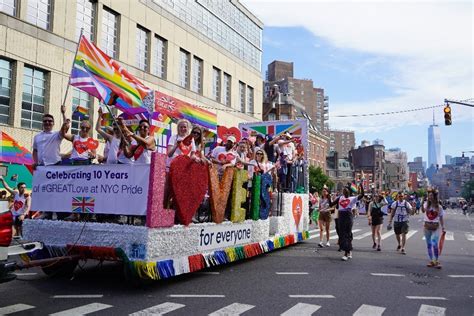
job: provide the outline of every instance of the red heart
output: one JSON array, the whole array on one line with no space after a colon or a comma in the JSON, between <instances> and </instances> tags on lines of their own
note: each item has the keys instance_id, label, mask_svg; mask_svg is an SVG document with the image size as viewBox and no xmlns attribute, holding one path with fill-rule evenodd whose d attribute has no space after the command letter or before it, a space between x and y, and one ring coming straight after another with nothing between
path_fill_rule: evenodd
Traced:
<instances>
[{"instance_id":1,"label":"red heart","mask_svg":"<svg viewBox=\"0 0 474 316\"><path fill-rule=\"evenodd\" d=\"M430 210L426 212L427 216L429 220L433 220L438 216L438 212L436 211Z\"/></svg>"},{"instance_id":2,"label":"red heart","mask_svg":"<svg viewBox=\"0 0 474 316\"><path fill-rule=\"evenodd\" d=\"M293 217L295 221L296 227L298 227L302 214L303 207L302 204L302 198L299 196L294 196L293 198L292 205L292 209Z\"/></svg>"},{"instance_id":3,"label":"red heart","mask_svg":"<svg viewBox=\"0 0 474 316\"><path fill-rule=\"evenodd\" d=\"M217 130L218 136L218 138L221 138L224 143L227 141L227 137L232 135L233 136L236 138L236 142L239 142L241 138L241 133L239 129L235 127L228 128L224 126L218 126Z\"/></svg>"},{"instance_id":4,"label":"red heart","mask_svg":"<svg viewBox=\"0 0 474 316\"><path fill-rule=\"evenodd\" d=\"M347 207L350 203L350 199L346 198L341 198L339 202L339 204L342 208L343 209L347 208Z\"/></svg>"},{"instance_id":5,"label":"red heart","mask_svg":"<svg viewBox=\"0 0 474 316\"><path fill-rule=\"evenodd\" d=\"M73 144L75 150L80 154L81 154L87 151L88 149L88 143L86 142L82 142L78 140L75 140Z\"/></svg>"},{"instance_id":6,"label":"red heart","mask_svg":"<svg viewBox=\"0 0 474 316\"><path fill-rule=\"evenodd\" d=\"M189 135L183 139L178 145L180 150L181 150L182 154L188 156L192 149L192 135Z\"/></svg>"},{"instance_id":7,"label":"red heart","mask_svg":"<svg viewBox=\"0 0 474 316\"><path fill-rule=\"evenodd\" d=\"M231 153L227 153L226 156L226 161L230 163L231 162L236 158L235 155L234 155Z\"/></svg>"},{"instance_id":8,"label":"red heart","mask_svg":"<svg viewBox=\"0 0 474 316\"><path fill-rule=\"evenodd\" d=\"M17 211L23 207L23 202L19 200L16 200L14 203L14 207L15 211Z\"/></svg>"},{"instance_id":9,"label":"red heart","mask_svg":"<svg viewBox=\"0 0 474 316\"><path fill-rule=\"evenodd\" d=\"M206 165L194 162L188 156L180 155L174 158L170 166L170 178L176 205L178 218L181 224L186 225L190 224L195 213L203 200L208 187L208 168Z\"/></svg>"},{"instance_id":10,"label":"red heart","mask_svg":"<svg viewBox=\"0 0 474 316\"><path fill-rule=\"evenodd\" d=\"M96 140L92 138L88 138L87 143L87 145L88 149L93 150L97 149L99 145L99 144L98 140Z\"/></svg>"}]
</instances>

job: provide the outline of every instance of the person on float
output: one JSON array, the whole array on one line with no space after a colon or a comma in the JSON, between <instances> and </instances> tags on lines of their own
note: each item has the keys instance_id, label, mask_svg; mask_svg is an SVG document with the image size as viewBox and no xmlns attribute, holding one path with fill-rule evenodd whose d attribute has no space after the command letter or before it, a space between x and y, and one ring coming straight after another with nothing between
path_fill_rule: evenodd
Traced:
<instances>
[{"instance_id":1,"label":"person on float","mask_svg":"<svg viewBox=\"0 0 474 316\"><path fill-rule=\"evenodd\" d=\"M102 129L100 124L101 118L103 113L101 108L99 108L98 113L98 117L95 128L96 132L104 138L106 142L104 150L103 162L106 164L117 164L118 160L118 156L120 148L121 137L121 133L117 124L114 123L111 133L107 132Z\"/></svg>"},{"instance_id":2,"label":"person on float","mask_svg":"<svg viewBox=\"0 0 474 316\"><path fill-rule=\"evenodd\" d=\"M227 137L227 138L224 146L218 146L212 151L211 155L211 159L212 163L218 165L218 173L221 177L227 167L234 167L237 161L236 157L237 157L235 150L234 152L234 148L236 141L235 136L231 135Z\"/></svg>"},{"instance_id":3,"label":"person on float","mask_svg":"<svg viewBox=\"0 0 474 316\"><path fill-rule=\"evenodd\" d=\"M205 153L205 146L204 137L203 133L204 133L203 129L199 126L198 125L194 125L191 130L191 134L193 138L195 146L195 151L191 153L191 157L197 162L201 163L210 164L210 161L206 158Z\"/></svg>"},{"instance_id":4,"label":"person on float","mask_svg":"<svg viewBox=\"0 0 474 316\"><path fill-rule=\"evenodd\" d=\"M412 209L411 204L406 201L404 193L400 191L397 195L397 201L393 202L390 207L391 211L390 216L389 223L388 227L392 228L392 222L394 219L394 226L393 226L397 242L398 242L397 251L401 251L401 254L406 254L406 236L409 230L409 217L412 213Z\"/></svg>"},{"instance_id":5,"label":"person on float","mask_svg":"<svg viewBox=\"0 0 474 316\"><path fill-rule=\"evenodd\" d=\"M279 176L280 180L280 190L283 190L289 192L291 191L292 181L292 168L296 153L296 149L291 135L288 131L280 136L277 142L278 146L277 152L279 156L280 168Z\"/></svg>"},{"instance_id":6,"label":"person on float","mask_svg":"<svg viewBox=\"0 0 474 316\"><path fill-rule=\"evenodd\" d=\"M360 192L358 196L350 196L351 188L350 190L350 184L343 189L343 194L335 199L334 202L330 203L330 207L336 206L338 209L339 240L339 245L340 249L344 251L344 255L341 259L345 261L352 258L352 237L353 215L352 210L357 202L364 197L364 190L363 186L359 186Z\"/></svg>"},{"instance_id":7,"label":"person on float","mask_svg":"<svg viewBox=\"0 0 474 316\"><path fill-rule=\"evenodd\" d=\"M382 210L383 207L388 204L387 200L385 198L381 193L377 193L370 202L368 207L367 214L368 223L371 227L373 244L372 248L378 250L376 251L381 251L381 228L383 225L383 218L384 214Z\"/></svg>"},{"instance_id":8,"label":"person on float","mask_svg":"<svg viewBox=\"0 0 474 316\"><path fill-rule=\"evenodd\" d=\"M445 226L444 217L445 213L440 203L438 196L438 191L434 190L430 190L428 193L427 200L422 203L421 209L424 216L424 236L427 247L427 251L430 262L426 265L429 267L434 267L440 270L441 266L438 260L440 251L439 247L440 231L445 232Z\"/></svg>"},{"instance_id":9,"label":"person on float","mask_svg":"<svg viewBox=\"0 0 474 316\"><path fill-rule=\"evenodd\" d=\"M128 137L134 140L135 145L132 147L133 157L135 163L147 164L151 164L151 153L156 151L156 145L155 140L151 134L150 136L150 125L147 119L143 119L139 121L138 131L138 135L132 132L125 126L124 129L124 134Z\"/></svg>"},{"instance_id":10,"label":"person on float","mask_svg":"<svg viewBox=\"0 0 474 316\"><path fill-rule=\"evenodd\" d=\"M96 140L89 136L91 127L91 124L86 120L82 120L80 124L80 128L79 135L65 134L64 138L72 143L71 164L74 165L89 165L93 162L91 161L96 158L96 144L98 144ZM70 121L67 121L67 125L69 126Z\"/></svg>"},{"instance_id":11,"label":"person on float","mask_svg":"<svg viewBox=\"0 0 474 316\"><path fill-rule=\"evenodd\" d=\"M184 119L180 119L177 123L177 134L173 134L170 138L168 142L167 151L168 158L167 163L167 170L169 170L169 166L172 160L176 157L183 154L191 157L191 152L196 152L196 145L193 138L190 134L191 130L191 124L188 120Z\"/></svg>"},{"instance_id":12,"label":"person on float","mask_svg":"<svg viewBox=\"0 0 474 316\"><path fill-rule=\"evenodd\" d=\"M6 190L12 195L13 199L13 203L11 206L10 210L13 216L13 236L18 237L22 237L22 226L24 219L28 217L30 209L31 203L31 198L29 194L25 192L26 188L26 184L23 182L19 182L17 185L17 190L13 190L6 182L2 176L0 176L0 181L3 185Z\"/></svg>"},{"instance_id":13,"label":"person on float","mask_svg":"<svg viewBox=\"0 0 474 316\"><path fill-rule=\"evenodd\" d=\"M331 198L328 187L324 186L322 190L321 198L320 196L319 201L319 208L318 206L319 213L318 224L320 232L320 241L318 245L320 248L324 247L323 239L324 231L326 234L326 242L325 246L330 248L330 232L331 216L331 212L333 208L330 207L331 202Z\"/></svg>"},{"instance_id":14,"label":"person on float","mask_svg":"<svg viewBox=\"0 0 474 316\"><path fill-rule=\"evenodd\" d=\"M126 126L123 119L119 117L117 120L119 128L121 129L121 133L123 136L120 143L117 161L118 164L122 164L133 165L135 162L133 155L133 150L137 144L136 142L129 133L126 133L126 130L130 131L131 127Z\"/></svg>"}]
</instances>

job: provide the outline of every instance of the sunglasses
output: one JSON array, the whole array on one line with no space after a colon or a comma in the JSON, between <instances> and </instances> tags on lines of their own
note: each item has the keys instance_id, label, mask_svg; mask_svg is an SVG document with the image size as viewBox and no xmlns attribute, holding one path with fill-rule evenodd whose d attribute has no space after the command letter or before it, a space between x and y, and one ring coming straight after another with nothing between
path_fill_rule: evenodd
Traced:
<instances>
[{"instance_id":1,"label":"sunglasses","mask_svg":"<svg viewBox=\"0 0 474 316\"><path fill-rule=\"evenodd\" d=\"M85 126L81 126L80 129L83 130L90 130L90 127Z\"/></svg>"},{"instance_id":2,"label":"sunglasses","mask_svg":"<svg viewBox=\"0 0 474 316\"><path fill-rule=\"evenodd\" d=\"M147 129L150 127L146 125L142 125L138 127L141 129Z\"/></svg>"},{"instance_id":3,"label":"sunglasses","mask_svg":"<svg viewBox=\"0 0 474 316\"><path fill-rule=\"evenodd\" d=\"M256 155L263 155L263 153L259 152L257 152Z\"/></svg>"},{"instance_id":4,"label":"sunglasses","mask_svg":"<svg viewBox=\"0 0 474 316\"><path fill-rule=\"evenodd\" d=\"M200 137L201 133L197 131L193 131L192 134L195 135L199 135Z\"/></svg>"}]
</instances>

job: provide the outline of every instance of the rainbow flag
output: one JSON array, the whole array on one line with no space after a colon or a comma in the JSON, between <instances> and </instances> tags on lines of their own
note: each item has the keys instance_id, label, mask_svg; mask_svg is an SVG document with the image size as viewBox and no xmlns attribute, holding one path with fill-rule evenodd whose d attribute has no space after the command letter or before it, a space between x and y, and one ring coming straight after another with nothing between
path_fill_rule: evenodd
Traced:
<instances>
[{"instance_id":1,"label":"rainbow flag","mask_svg":"<svg viewBox=\"0 0 474 316\"><path fill-rule=\"evenodd\" d=\"M129 73L116 61L107 55L92 43L88 41L86 37L82 36L79 43L77 52L70 78L70 84L80 89L97 98L104 103L109 104L113 98L117 97L113 105L125 113L134 114L153 111L154 103L154 95L153 90L147 87Z\"/></svg>"},{"instance_id":2,"label":"rainbow flag","mask_svg":"<svg viewBox=\"0 0 474 316\"><path fill-rule=\"evenodd\" d=\"M100 125L104 127L108 127L112 126L113 122L112 116L111 113L103 113L101 117Z\"/></svg>"},{"instance_id":3,"label":"rainbow flag","mask_svg":"<svg viewBox=\"0 0 474 316\"><path fill-rule=\"evenodd\" d=\"M195 106L189 104L185 104L181 109L181 113L184 119L188 119L191 123L199 125L207 129L212 131L216 131L217 121L217 116L210 112Z\"/></svg>"},{"instance_id":4,"label":"rainbow flag","mask_svg":"<svg viewBox=\"0 0 474 316\"><path fill-rule=\"evenodd\" d=\"M73 112L73 116L74 118L83 119L88 119L89 117L89 110L86 108L79 105L77 105L74 110Z\"/></svg>"},{"instance_id":5,"label":"rainbow flag","mask_svg":"<svg viewBox=\"0 0 474 316\"><path fill-rule=\"evenodd\" d=\"M352 183L350 188L351 190L352 191L356 193L358 192L358 188L356 184L354 183Z\"/></svg>"},{"instance_id":6,"label":"rainbow flag","mask_svg":"<svg viewBox=\"0 0 474 316\"><path fill-rule=\"evenodd\" d=\"M172 120L169 116L160 114L161 113L155 112L152 114L151 121L151 133L155 133L161 135L166 134L171 128L170 123L171 125Z\"/></svg>"},{"instance_id":7,"label":"rainbow flag","mask_svg":"<svg viewBox=\"0 0 474 316\"><path fill-rule=\"evenodd\" d=\"M27 165L32 165L34 162L31 153L25 148L19 145L14 139L4 132L2 131L0 135L0 162L12 163L16 164Z\"/></svg>"}]
</instances>

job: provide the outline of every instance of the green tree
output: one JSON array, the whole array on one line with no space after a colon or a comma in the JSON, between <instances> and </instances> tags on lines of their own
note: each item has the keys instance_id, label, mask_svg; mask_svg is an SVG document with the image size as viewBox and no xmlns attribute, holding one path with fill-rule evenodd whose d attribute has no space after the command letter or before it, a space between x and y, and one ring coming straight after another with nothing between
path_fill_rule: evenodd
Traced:
<instances>
[{"instance_id":1,"label":"green tree","mask_svg":"<svg viewBox=\"0 0 474 316\"><path fill-rule=\"evenodd\" d=\"M467 181L464 185L462 189L462 193L461 194L464 199L469 200L474 194L474 180Z\"/></svg>"},{"instance_id":2,"label":"green tree","mask_svg":"<svg viewBox=\"0 0 474 316\"><path fill-rule=\"evenodd\" d=\"M324 185L325 185L330 189L331 189L335 186L334 182L330 180L328 176L324 174L323 170L319 167L310 166L309 169L309 181L310 191L317 190L315 191L321 192Z\"/></svg>"},{"instance_id":3,"label":"green tree","mask_svg":"<svg viewBox=\"0 0 474 316\"><path fill-rule=\"evenodd\" d=\"M423 196L423 199L426 195L426 189L424 188L419 188L416 192L418 197L422 198Z\"/></svg>"}]
</instances>

